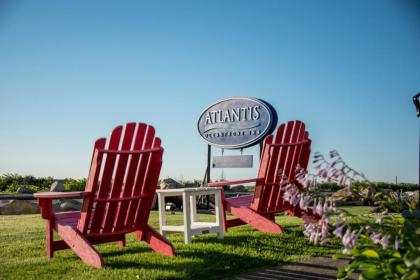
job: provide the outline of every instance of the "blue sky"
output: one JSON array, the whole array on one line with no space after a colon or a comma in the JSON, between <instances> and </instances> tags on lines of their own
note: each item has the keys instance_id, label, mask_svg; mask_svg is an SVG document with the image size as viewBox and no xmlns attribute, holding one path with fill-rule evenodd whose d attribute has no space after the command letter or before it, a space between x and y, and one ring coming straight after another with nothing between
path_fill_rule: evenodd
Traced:
<instances>
[{"instance_id":1,"label":"blue sky","mask_svg":"<svg viewBox=\"0 0 420 280\"><path fill-rule=\"evenodd\" d=\"M251 96L264 99L277 108L279 123L298 118L305 122L313 140L313 150L325 153L336 148L350 165L366 174L369 179L379 181L395 181L416 182L418 177L418 150L419 124L410 97L420 91L420 4L415 1L205 1L16 1L0 0L0 174L13 173L58 177L86 177L94 140L109 133L114 126L130 121L153 123L162 139L165 149L165 160L161 176L182 179L202 178L205 170L206 146L196 131L196 122L202 110L213 102L228 96ZM255 177L255 169L224 169L226 179ZM256 155L257 149L251 148L243 153ZM221 169L216 169L213 178L220 177ZM238 154L238 151L228 151L224 154ZM215 155L220 155L220 150L214 150Z\"/></svg>"}]
</instances>

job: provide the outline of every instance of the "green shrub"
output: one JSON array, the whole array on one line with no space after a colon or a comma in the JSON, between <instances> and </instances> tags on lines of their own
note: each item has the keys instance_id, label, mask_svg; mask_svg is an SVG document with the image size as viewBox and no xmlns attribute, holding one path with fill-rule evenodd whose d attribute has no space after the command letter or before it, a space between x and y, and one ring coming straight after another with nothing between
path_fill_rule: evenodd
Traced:
<instances>
[{"instance_id":1,"label":"green shrub","mask_svg":"<svg viewBox=\"0 0 420 280\"><path fill-rule=\"evenodd\" d=\"M406 183L402 183L394 184L396 183L376 182L368 182L357 181L353 182L353 189L356 190L363 189L369 186L371 186L378 190L390 189L394 191L402 190L403 191L415 191L419 189L419 188L418 184Z\"/></svg>"},{"instance_id":2,"label":"green shrub","mask_svg":"<svg viewBox=\"0 0 420 280\"><path fill-rule=\"evenodd\" d=\"M12 184L6 187L5 191L8 192L13 193L17 192L17 191L20 186L20 184L16 182L13 182Z\"/></svg>"},{"instance_id":3,"label":"green shrub","mask_svg":"<svg viewBox=\"0 0 420 280\"><path fill-rule=\"evenodd\" d=\"M410 192L390 192L386 193L382 192L378 192L375 196L375 200L379 201L382 211L386 210L389 212L400 213L404 210L414 209L417 207L418 203L413 192L409 193Z\"/></svg>"},{"instance_id":4,"label":"green shrub","mask_svg":"<svg viewBox=\"0 0 420 280\"><path fill-rule=\"evenodd\" d=\"M335 192L344 187L342 186L341 186L334 182L325 182L321 183L318 183L316 187L317 190L320 191L331 192Z\"/></svg>"},{"instance_id":5,"label":"green shrub","mask_svg":"<svg viewBox=\"0 0 420 280\"><path fill-rule=\"evenodd\" d=\"M6 188L5 191L9 193L16 193L17 191L20 187L23 187L30 190L35 193L36 192L45 191L43 190L46 190L41 187L34 185L23 185L16 182L14 182Z\"/></svg>"},{"instance_id":6,"label":"green shrub","mask_svg":"<svg viewBox=\"0 0 420 280\"><path fill-rule=\"evenodd\" d=\"M86 183L86 179L67 179L65 183L64 184L65 191L81 191L85 190Z\"/></svg>"},{"instance_id":7,"label":"green shrub","mask_svg":"<svg viewBox=\"0 0 420 280\"><path fill-rule=\"evenodd\" d=\"M50 177L45 177L47 178L41 177L37 178L31 175L23 176L16 174L5 174L2 176L0 176L0 193L5 191L10 192L10 190L16 189L20 186L31 186L35 187L40 191L45 191L49 189L50 185L54 182L54 178Z\"/></svg>"}]
</instances>

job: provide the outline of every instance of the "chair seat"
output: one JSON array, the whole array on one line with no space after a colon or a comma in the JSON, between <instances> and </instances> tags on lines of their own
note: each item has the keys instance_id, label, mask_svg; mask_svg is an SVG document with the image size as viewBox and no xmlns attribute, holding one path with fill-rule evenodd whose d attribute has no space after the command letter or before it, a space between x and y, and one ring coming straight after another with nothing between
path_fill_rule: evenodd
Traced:
<instances>
[{"instance_id":1,"label":"chair seat","mask_svg":"<svg viewBox=\"0 0 420 280\"><path fill-rule=\"evenodd\" d=\"M253 200L254 195L245 195L241 196L228 198L224 199L232 206L237 207L245 207L249 208L250 207Z\"/></svg>"},{"instance_id":2,"label":"chair seat","mask_svg":"<svg viewBox=\"0 0 420 280\"><path fill-rule=\"evenodd\" d=\"M70 211L72 212L67 212L55 213L55 220L56 224L64 225L66 226L70 226L74 228L76 228L78 224L81 214L81 212L79 211ZM94 210L92 210L91 213L91 217L89 225L89 228L92 222L94 214Z\"/></svg>"},{"instance_id":3,"label":"chair seat","mask_svg":"<svg viewBox=\"0 0 420 280\"><path fill-rule=\"evenodd\" d=\"M55 220L56 224L64 225L74 227L76 227L80 218L81 212L79 211L74 211L70 212L66 212L56 213L55 216Z\"/></svg>"}]
</instances>

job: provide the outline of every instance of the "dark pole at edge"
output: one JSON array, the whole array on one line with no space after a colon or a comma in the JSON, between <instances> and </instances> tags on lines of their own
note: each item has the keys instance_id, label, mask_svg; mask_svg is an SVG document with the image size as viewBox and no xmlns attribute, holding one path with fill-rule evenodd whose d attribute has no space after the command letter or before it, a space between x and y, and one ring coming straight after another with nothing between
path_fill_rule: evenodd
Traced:
<instances>
[{"instance_id":1,"label":"dark pole at edge","mask_svg":"<svg viewBox=\"0 0 420 280\"><path fill-rule=\"evenodd\" d=\"M210 175L211 161L211 145L208 145L207 162L207 170L206 183L210 183L211 181Z\"/></svg>"},{"instance_id":2,"label":"dark pole at edge","mask_svg":"<svg viewBox=\"0 0 420 280\"><path fill-rule=\"evenodd\" d=\"M207 174L206 179L208 185L211 181L210 173L211 167L211 145L208 145L207 163ZM210 197L208 194L206 197L207 205L207 209L210 209L210 202L209 204Z\"/></svg>"},{"instance_id":3,"label":"dark pole at edge","mask_svg":"<svg viewBox=\"0 0 420 280\"><path fill-rule=\"evenodd\" d=\"M420 95L420 92L413 96L413 102L416 108L417 113L417 117L420 117L420 103L419 99ZM418 179L419 185L418 184L419 190L419 194L418 209L420 209L420 121L419 124L419 167L419 175Z\"/></svg>"}]
</instances>

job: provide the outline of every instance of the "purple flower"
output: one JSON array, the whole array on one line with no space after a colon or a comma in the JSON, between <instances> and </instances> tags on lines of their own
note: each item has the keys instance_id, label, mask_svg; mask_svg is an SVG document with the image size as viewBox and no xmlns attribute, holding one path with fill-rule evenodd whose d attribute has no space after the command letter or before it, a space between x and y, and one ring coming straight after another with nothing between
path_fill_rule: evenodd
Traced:
<instances>
[{"instance_id":1,"label":"purple flower","mask_svg":"<svg viewBox=\"0 0 420 280\"><path fill-rule=\"evenodd\" d=\"M323 201L319 200L317 205L315 209L315 213L319 215L320 216L324 215L323 214L323 209L322 202Z\"/></svg>"},{"instance_id":2,"label":"purple flower","mask_svg":"<svg viewBox=\"0 0 420 280\"><path fill-rule=\"evenodd\" d=\"M313 235L315 235L314 240L314 244L317 245L318 244L318 240L319 240L320 235L318 232Z\"/></svg>"},{"instance_id":3,"label":"purple flower","mask_svg":"<svg viewBox=\"0 0 420 280\"><path fill-rule=\"evenodd\" d=\"M381 234L379 233L374 233L376 232L372 233L370 237L372 241L376 244L380 243L381 239Z\"/></svg>"},{"instance_id":4,"label":"purple flower","mask_svg":"<svg viewBox=\"0 0 420 280\"><path fill-rule=\"evenodd\" d=\"M297 193L296 193L291 197L291 201L290 203L294 206L295 206L299 203L300 199L300 197L301 195Z\"/></svg>"},{"instance_id":5,"label":"purple flower","mask_svg":"<svg viewBox=\"0 0 420 280\"><path fill-rule=\"evenodd\" d=\"M399 249L400 243L400 241L397 236L395 239L393 250L396 251L400 250Z\"/></svg>"},{"instance_id":6,"label":"purple flower","mask_svg":"<svg viewBox=\"0 0 420 280\"><path fill-rule=\"evenodd\" d=\"M342 238L342 243L345 245L349 243L351 234L351 230L352 229L348 228Z\"/></svg>"},{"instance_id":7,"label":"purple flower","mask_svg":"<svg viewBox=\"0 0 420 280\"><path fill-rule=\"evenodd\" d=\"M325 245L327 241L326 241L328 236L329 222L327 214L326 216L325 214L321 220L321 244Z\"/></svg>"},{"instance_id":8,"label":"purple flower","mask_svg":"<svg viewBox=\"0 0 420 280\"><path fill-rule=\"evenodd\" d=\"M350 252L351 248L351 232L350 228L348 228L342 238L342 242L344 246L343 253L346 254Z\"/></svg>"},{"instance_id":9,"label":"purple flower","mask_svg":"<svg viewBox=\"0 0 420 280\"><path fill-rule=\"evenodd\" d=\"M343 230L345 226L345 223L341 223L343 224L338 224L336 227L336 228L333 232L334 235L340 238L344 237L343 236Z\"/></svg>"},{"instance_id":10,"label":"purple flower","mask_svg":"<svg viewBox=\"0 0 420 280\"><path fill-rule=\"evenodd\" d=\"M323 246L327 245L328 241L328 238L323 238L320 243L322 246Z\"/></svg>"},{"instance_id":11,"label":"purple flower","mask_svg":"<svg viewBox=\"0 0 420 280\"><path fill-rule=\"evenodd\" d=\"M344 249L342 251L343 254L349 254L351 251L351 247L344 247Z\"/></svg>"},{"instance_id":12,"label":"purple flower","mask_svg":"<svg viewBox=\"0 0 420 280\"><path fill-rule=\"evenodd\" d=\"M380 243L382 246L383 250L385 250L387 248L389 241L388 237L386 236L388 235L384 235L380 241Z\"/></svg>"},{"instance_id":13,"label":"purple flower","mask_svg":"<svg viewBox=\"0 0 420 280\"><path fill-rule=\"evenodd\" d=\"M349 253L356 242L361 232L361 230L358 231L356 230L351 231L349 227L342 239L342 242L344 246L343 253L345 254Z\"/></svg>"},{"instance_id":14,"label":"purple flower","mask_svg":"<svg viewBox=\"0 0 420 280\"><path fill-rule=\"evenodd\" d=\"M310 234L309 242L312 243L314 242L315 238L315 233L311 233L313 234Z\"/></svg>"},{"instance_id":15,"label":"purple flower","mask_svg":"<svg viewBox=\"0 0 420 280\"><path fill-rule=\"evenodd\" d=\"M283 195L283 199L288 202L289 202L292 196L292 192L290 188L288 187L286 187L286 189Z\"/></svg>"},{"instance_id":16,"label":"purple flower","mask_svg":"<svg viewBox=\"0 0 420 280\"><path fill-rule=\"evenodd\" d=\"M302 196L300 200L299 205L300 209L304 210L306 211L308 207L309 203L309 201L308 197Z\"/></svg>"},{"instance_id":17,"label":"purple flower","mask_svg":"<svg viewBox=\"0 0 420 280\"><path fill-rule=\"evenodd\" d=\"M315 230L314 225L310 223L306 223L302 226L305 228L304 235L308 237L310 237L313 233Z\"/></svg>"}]
</instances>

